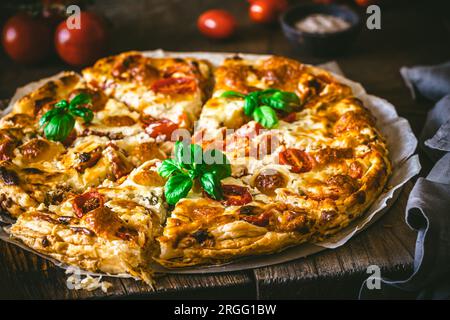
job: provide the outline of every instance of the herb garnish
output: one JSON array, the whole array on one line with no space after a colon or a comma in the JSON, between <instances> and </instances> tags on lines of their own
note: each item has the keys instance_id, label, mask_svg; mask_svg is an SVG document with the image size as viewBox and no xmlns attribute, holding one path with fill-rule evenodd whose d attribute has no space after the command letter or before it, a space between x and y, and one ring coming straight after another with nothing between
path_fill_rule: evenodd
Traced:
<instances>
[{"instance_id":1,"label":"herb garnish","mask_svg":"<svg viewBox=\"0 0 450 320\"><path fill-rule=\"evenodd\" d=\"M168 203L174 205L181 199L187 196L193 186L195 181L198 181L205 192L215 200L219 200L223 198L222 188L220 181L225 178L231 175L231 167L227 158L222 152L216 149L208 150L204 152L200 146L196 144L187 144L180 141L175 143L174 158L163 161L158 170L159 175L168 179L165 185L165 196Z\"/></svg>"},{"instance_id":2,"label":"herb garnish","mask_svg":"<svg viewBox=\"0 0 450 320\"><path fill-rule=\"evenodd\" d=\"M68 136L74 127L75 123L75 117L79 117L83 118L84 122L87 123L91 122L93 118L93 112L89 108L81 107L90 103L91 103L91 96L82 93L77 95L69 102L66 100L62 100L56 103L54 108L45 113L39 120L39 126L44 126L44 134L47 139L57 141L64 141Z\"/></svg>"},{"instance_id":3,"label":"herb garnish","mask_svg":"<svg viewBox=\"0 0 450 320\"><path fill-rule=\"evenodd\" d=\"M292 92L283 91L276 89L267 89L265 90L252 92L246 95L235 91L226 91L220 96L226 98L239 98L244 99L244 112L247 116L251 116L255 121L259 123L264 127L269 129L275 127L278 123L278 118L275 110L286 112L290 112L295 108L300 106L301 102L298 96Z\"/></svg>"}]
</instances>

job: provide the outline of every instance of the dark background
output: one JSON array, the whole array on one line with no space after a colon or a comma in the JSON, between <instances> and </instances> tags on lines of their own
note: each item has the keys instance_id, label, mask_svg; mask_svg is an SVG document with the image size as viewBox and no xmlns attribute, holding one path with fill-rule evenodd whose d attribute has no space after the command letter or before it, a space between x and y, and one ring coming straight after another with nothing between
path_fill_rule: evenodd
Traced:
<instances>
[{"instance_id":1,"label":"dark background","mask_svg":"<svg viewBox=\"0 0 450 320\"><path fill-rule=\"evenodd\" d=\"M147 50L160 48L177 51L212 51L275 54L284 55L314 64L336 59L348 78L362 83L368 92L386 99L395 105L399 114L409 120L415 133L419 134L432 103L422 99L413 101L399 74L400 67L444 62L450 58L450 16L449 1L386 1L382 7L382 30L368 30L364 28L351 50L346 54L338 57L320 58L295 52L284 37L279 26L267 27L251 23L247 15L247 2L243 0L129 0L97 0L91 9L107 17L111 27L111 54L129 50ZM364 272L369 264L376 264L382 267L383 275L404 278L411 272L414 253L415 233L408 229L403 221L404 209L412 183L408 183L399 199L380 221L342 247L282 265L228 274L185 276L168 276L158 280L153 289L132 280L113 280L114 288L107 294L111 296L197 298L356 298L361 282L368 275ZM89 298L102 296L102 292L70 291L65 287L65 276L63 272L51 264L14 246L0 242L0 298ZM48 61L34 66L24 66L13 63L0 49L0 99L9 99L17 87L65 69L73 69L54 57ZM234 38L223 41L209 40L200 35L196 27L196 18L204 11L213 8L229 9L238 20L239 28ZM426 173L429 161L419 152Z\"/></svg>"}]
</instances>

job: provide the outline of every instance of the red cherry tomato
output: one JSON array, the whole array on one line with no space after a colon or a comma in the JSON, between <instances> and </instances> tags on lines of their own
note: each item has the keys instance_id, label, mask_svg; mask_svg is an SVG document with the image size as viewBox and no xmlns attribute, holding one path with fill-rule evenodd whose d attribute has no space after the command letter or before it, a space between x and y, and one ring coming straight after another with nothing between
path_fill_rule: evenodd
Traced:
<instances>
[{"instance_id":1,"label":"red cherry tomato","mask_svg":"<svg viewBox=\"0 0 450 320\"><path fill-rule=\"evenodd\" d=\"M234 32L236 28L236 21L234 17L228 12L224 10L214 9L205 12L198 17L197 24L198 28L202 34L208 37L218 39L222 39L230 37Z\"/></svg>"},{"instance_id":2,"label":"red cherry tomato","mask_svg":"<svg viewBox=\"0 0 450 320\"><path fill-rule=\"evenodd\" d=\"M276 9L279 13L283 12L288 8L289 4L287 0L264 0L267 2L272 2L274 5ZM248 0L249 3L252 4L259 0ZM327 0L329 1L331 0Z\"/></svg>"},{"instance_id":3,"label":"red cherry tomato","mask_svg":"<svg viewBox=\"0 0 450 320\"><path fill-rule=\"evenodd\" d=\"M378 1L372 0L355 0L356 4L362 7L365 7L370 5L373 4L374 4Z\"/></svg>"},{"instance_id":4,"label":"red cherry tomato","mask_svg":"<svg viewBox=\"0 0 450 320\"><path fill-rule=\"evenodd\" d=\"M288 6L288 2L285 0L252 0L248 2L250 2L249 13L250 18L253 22L260 23L265 23L263 24L271 23L275 21L279 14L286 10Z\"/></svg>"},{"instance_id":5,"label":"red cherry tomato","mask_svg":"<svg viewBox=\"0 0 450 320\"><path fill-rule=\"evenodd\" d=\"M244 187L236 185L222 185L222 189L224 198L222 201L223 204L227 206L234 206L243 205L248 203L252 201L252 197L250 193L246 187Z\"/></svg>"},{"instance_id":6,"label":"red cherry tomato","mask_svg":"<svg viewBox=\"0 0 450 320\"><path fill-rule=\"evenodd\" d=\"M2 34L2 44L7 54L14 60L20 63L33 63L41 61L47 57L52 52L52 32L50 27L42 18L36 18L24 13L20 13L8 19L4 26Z\"/></svg>"},{"instance_id":7,"label":"red cherry tomato","mask_svg":"<svg viewBox=\"0 0 450 320\"><path fill-rule=\"evenodd\" d=\"M108 38L106 27L102 19L93 13L87 12L81 12L80 17L80 28L69 28L66 20L60 23L55 34L55 44L58 55L66 62L74 66L84 66L93 63L99 58L106 54Z\"/></svg>"},{"instance_id":8,"label":"red cherry tomato","mask_svg":"<svg viewBox=\"0 0 450 320\"><path fill-rule=\"evenodd\" d=\"M311 170L313 166L313 159L305 152L299 149L290 148L283 151L279 154L279 158L280 164L287 165L291 165L291 171L295 173L300 173L307 172Z\"/></svg>"},{"instance_id":9,"label":"red cherry tomato","mask_svg":"<svg viewBox=\"0 0 450 320\"><path fill-rule=\"evenodd\" d=\"M147 120L145 131L149 134L150 137L155 138L159 136L163 136L164 134L166 141L171 139L171 136L174 131L178 129L178 125L170 120L168 119L163 119L165 118L157 120L155 119L151 120Z\"/></svg>"},{"instance_id":10,"label":"red cherry tomato","mask_svg":"<svg viewBox=\"0 0 450 320\"><path fill-rule=\"evenodd\" d=\"M263 0L254 0L250 6L249 10L249 14L250 18L253 22L260 23L271 23L275 21L277 15L277 11L276 7L272 2Z\"/></svg>"},{"instance_id":11,"label":"red cherry tomato","mask_svg":"<svg viewBox=\"0 0 450 320\"><path fill-rule=\"evenodd\" d=\"M179 77L175 78L171 77L172 78L167 78L158 80L152 85L152 89L154 92L166 94L183 94L195 92L197 88L197 84L195 79L186 77Z\"/></svg>"}]
</instances>

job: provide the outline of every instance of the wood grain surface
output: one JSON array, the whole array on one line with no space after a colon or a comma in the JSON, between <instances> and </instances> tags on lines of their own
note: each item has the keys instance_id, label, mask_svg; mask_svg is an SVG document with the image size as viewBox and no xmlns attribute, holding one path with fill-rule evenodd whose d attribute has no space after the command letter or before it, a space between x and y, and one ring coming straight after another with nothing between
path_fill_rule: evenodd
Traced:
<instances>
[{"instance_id":1,"label":"wood grain surface","mask_svg":"<svg viewBox=\"0 0 450 320\"><path fill-rule=\"evenodd\" d=\"M399 68L404 65L431 64L446 61L450 56L450 22L447 7L448 1L402 1L382 9L382 29L373 31L364 29L350 52L343 56L319 58L306 55L291 48L277 26L272 27L253 25L247 18L246 1L238 0L217 1L207 0L135 0L129 1L111 0L107 1L97 0L93 9L107 16L111 23L112 39L112 53L133 49L140 50L162 49L184 51L219 51L280 54L295 58L308 63L320 63L333 59L337 61L347 77L362 83L368 92L387 99L395 105L399 114L409 120L416 134L420 132L431 103L423 100L413 101L399 74ZM284 264L241 272L207 275L168 275L157 279L155 287L150 287L131 279L107 278L113 285L106 295L102 291L67 290L65 272L45 260L7 243L0 242L0 299L60 299L114 297L159 299L164 298L237 298L285 299L312 298L356 298L362 281L366 276L367 266L374 264L381 266L383 276L404 278L411 272L416 234L404 224L404 211L406 202L413 184L411 181L405 188L394 205L379 221L338 249L324 251L315 255ZM39 66L23 66L12 63L2 52L0 56L0 99L9 99L17 87L68 68L55 58ZM196 29L196 18L202 11L216 7L227 8L238 18L239 31L233 39L218 42L202 38ZM419 152L425 173L429 167L427 159Z\"/></svg>"}]
</instances>

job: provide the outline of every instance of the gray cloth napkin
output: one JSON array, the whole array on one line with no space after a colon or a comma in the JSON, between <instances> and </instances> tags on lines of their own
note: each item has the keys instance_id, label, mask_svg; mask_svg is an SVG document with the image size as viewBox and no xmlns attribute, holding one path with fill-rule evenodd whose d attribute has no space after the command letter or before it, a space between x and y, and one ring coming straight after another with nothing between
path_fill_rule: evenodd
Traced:
<instances>
[{"instance_id":1,"label":"gray cloth napkin","mask_svg":"<svg viewBox=\"0 0 450 320\"><path fill-rule=\"evenodd\" d=\"M426 122L420 138L420 145L425 151L436 163L426 178L419 178L409 196L406 211L406 223L414 230L418 232L415 251L413 274L407 280L395 280L384 278L377 279L381 282L381 289L370 289L367 283L369 279L364 282L360 291L360 299L385 298L450 299L450 62L434 67L424 67L402 68L402 74L405 78L406 83L414 83L414 88L419 91L422 95L439 101L428 114Z\"/></svg>"},{"instance_id":2,"label":"gray cloth napkin","mask_svg":"<svg viewBox=\"0 0 450 320\"><path fill-rule=\"evenodd\" d=\"M441 158L444 154L450 150L450 94L441 99L429 113L428 113L424 128L419 139L419 145L434 162Z\"/></svg>"},{"instance_id":3,"label":"gray cloth napkin","mask_svg":"<svg viewBox=\"0 0 450 320\"><path fill-rule=\"evenodd\" d=\"M450 61L439 65L429 66L401 67L400 72L406 84L411 91L414 98L416 97L416 91L425 97L431 100L436 101L449 94L450 82Z\"/></svg>"}]
</instances>

